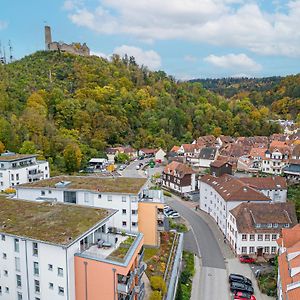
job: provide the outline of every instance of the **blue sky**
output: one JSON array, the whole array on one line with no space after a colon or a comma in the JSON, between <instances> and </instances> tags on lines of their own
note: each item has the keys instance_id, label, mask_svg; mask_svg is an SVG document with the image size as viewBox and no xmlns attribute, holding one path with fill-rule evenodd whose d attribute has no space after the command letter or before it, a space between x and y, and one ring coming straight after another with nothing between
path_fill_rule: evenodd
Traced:
<instances>
[{"instance_id":1,"label":"blue sky","mask_svg":"<svg viewBox=\"0 0 300 300\"><path fill-rule=\"evenodd\" d=\"M46 23L51 26L53 40L69 42L77 41L86 42L95 55L109 57L113 53L134 55L138 63L143 64L154 70L161 69L179 79L237 76L253 76L257 77L300 73L300 0L287 1L279 0L175 0L55 0L48 1L34 0L19 1L15 0L2 0L0 15L0 40L3 47L11 39L14 57L18 58L44 48L44 35L43 28Z\"/></svg>"}]
</instances>

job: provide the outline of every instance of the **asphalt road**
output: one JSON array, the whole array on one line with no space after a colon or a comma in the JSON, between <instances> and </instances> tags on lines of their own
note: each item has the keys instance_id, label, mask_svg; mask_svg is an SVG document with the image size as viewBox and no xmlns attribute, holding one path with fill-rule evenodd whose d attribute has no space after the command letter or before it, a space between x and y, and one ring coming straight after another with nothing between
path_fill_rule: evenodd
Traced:
<instances>
[{"instance_id":1,"label":"asphalt road","mask_svg":"<svg viewBox=\"0 0 300 300\"><path fill-rule=\"evenodd\" d=\"M213 233L207 223L191 209L175 199L166 197L166 203L179 212L182 217L187 220L191 227L191 231L186 234L185 239L185 248L190 250L198 255L201 259L201 263L200 276L195 279L199 282L193 282L193 288L191 300L206 300L211 299L226 300L230 299L230 293L228 289L227 274L226 268L223 255Z\"/></svg>"}]
</instances>

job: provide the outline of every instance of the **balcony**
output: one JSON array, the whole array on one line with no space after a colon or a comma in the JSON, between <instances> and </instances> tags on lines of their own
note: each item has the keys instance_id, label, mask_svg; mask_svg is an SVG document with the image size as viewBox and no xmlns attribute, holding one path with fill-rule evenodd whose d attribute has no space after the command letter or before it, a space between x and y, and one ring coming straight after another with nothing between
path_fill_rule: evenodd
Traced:
<instances>
[{"instance_id":1,"label":"balcony","mask_svg":"<svg viewBox=\"0 0 300 300\"><path fill-rule=\"evenodd\" d=\"M137 274L138 276L142 276L146 269L147 265L145 262L140 262L142 263L138 266L137 270Z\"/></svg>"},{"instance_id":2,"label":"balcony","mask_svg":"<svg viewBox=\"0 0 300 300\"><path fill-rule=\"evenodd\" d=\"M144 253L145 251L143 246L142 249L140 253L138 255L138 265L140 265L144 258Z\"/></svg>"},{"instance_id":3,"label":"balcony","mask_svg":"<svg viewBox=\"0 0 300 300\"><path fill-rule=\"evenodd\" d=\"M165 221L164 220L164 216L163 212L158 211L157 216L157 220Z\"/></svg>"},{"instance_id":4,"label":"balcony","mask_svg":"<svg viewBox=\"0 0 300 300\"><path fill-rule=\"evenodd\" d=\"M130 272L129 276L126 276L118 275L118 279L117 290L119 293L124 293L128 294L131 290L133 281L135 276L134 273L135 272Z\"/></svg>"},{"instance_id":5,"label":"balcony","mask_svg":"<svg viewBox=\"0 0 300 300\"><path fill-rule=\"evenodd\" d=\"M36 172L29 172L28 177L28 179L32 181L39 180L44 177L44 172L40 171Z\"/></svg>"},{"instance_id":6,"label":"balcony","mask_svg":"<svg viewBox=\"0 0 300 300\"><path fill-rule=\"evenodd\" d=\"M144 282L140 282L140 284L135 286L135 293L140 294L142 294L145 290L145 286Z\"/></svg>"}]
</instances>

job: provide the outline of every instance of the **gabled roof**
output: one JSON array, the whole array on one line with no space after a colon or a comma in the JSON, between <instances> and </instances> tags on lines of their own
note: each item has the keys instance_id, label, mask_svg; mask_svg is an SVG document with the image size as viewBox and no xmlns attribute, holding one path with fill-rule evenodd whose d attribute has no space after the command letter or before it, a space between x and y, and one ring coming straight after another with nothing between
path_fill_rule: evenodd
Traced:
<instances>
[{"instance_id":1,"label":"gabled roof","mask_svg":"<svg viewBox=\"0 0 300 300\"><path fill-rule=\"evenodd\" d=\"M164 173L167 174L173 175L174 176L175 174L179 177L181 178L185 176L185 175L194 174L196 173L192 168L187 165L176 161L172 161L171 163L167 165L164 169Z\"/></svg>"},{"instance_id":2,"label":"gabled roof","mask_svg":"<svg viewBox=\"0 0 300 300\"><path fill-rule=\"evenodd\" d=\"M250 233L269 232L280 233L281 229L280 227L274 228L256 228L254 224L271 224L276 223L280 225L289 224L291 228L297 223L297 219L294 205L290 203L242 203L229 212L235 217L236 221L237 229L239 233Z\"/></svg>"},{"instance_id":3,"label":"gabled roof","mask_svg":"<svg viewBox=\"0 0 300 300\"><path fill-rule=\"evenodd\" d=\"M181 148L178 146L174 145L170 151L171 152L176 152Z\"/></svg>"},{"instance_id":4,"label":"gabled roof","mask_svg":"<svg viewBox=\"0 0 300 300\"><path fill-rule=\"evenodd\" d=\"M269 189L267 190L280 189L287 189L287 183L285 178L280 176L270 176L268 177L249 177L239 178L242 182L258 190L262 190Z\"/></svg>"},{"instance_id":5,"label":"gabled roof","mask_svg":"<svg viewBox=\"0 0 300 300\"><path fill-rule=\"evenodd\" d=\"M218 159L210 163L211 168L212 167L216 167L217 168L221 167L226 164L228 164L232 166L232 163L229 162L228 158L225 157L225 158Z\"/></svg>"},{"instance_id":6,"label":"gabled roof","mask_svg":"<svg viewBox=\"0 0 300 300\"><path fill-rule=\"evenodd\" d=\"M199 154L199 158L202 159L214 160L217 153L217 151L218 149L214 147L206 147L201 149Z\"/></svg>"},{"instance_id":7,"label":"gabled roof","mask_svg":"<svg viewBox=\"0 0 300 300\"><path fill-rule=\"evenodd\" d=\"M257 148L254 147L250 150L250 154L249 154L252 158L255 157L259 157L264 158L265 154L265 153L267 150L267 148Z\"/></svg>"},{"instance_id":8,"label":"gabled roof","mask_svg":"<svg viewBox=\"0 0 300 300\"><path fill-rule=\"evenodd\" d=\"M190 153L194 152L195 149L199 149L199 145L195 144L182 144L182 147L185 153Z\"/></svg>"},{"instance_id":9,"label":"gabled roof","mask_svg":"<svg viewBox=\"0 0 300 300\"><path fill-rule=\"evenodd\" d=\"M297 144L294 148L292 152L292 156L300 157L300 144Z\"/></svg>"},{"instance_id":10,"label":"gabled roof","mask_svg":"<svg viewBox=\"0 0 300 300\"><path fill-rule=\"evenodd\" d=\"M226 201L272 201L262 193L244 183L240 180L232 175L225 174L220 177L214 177L210 175L204 175L199 181L204 182L214 188L222 197Z\"/></svg>"}]
</instances>

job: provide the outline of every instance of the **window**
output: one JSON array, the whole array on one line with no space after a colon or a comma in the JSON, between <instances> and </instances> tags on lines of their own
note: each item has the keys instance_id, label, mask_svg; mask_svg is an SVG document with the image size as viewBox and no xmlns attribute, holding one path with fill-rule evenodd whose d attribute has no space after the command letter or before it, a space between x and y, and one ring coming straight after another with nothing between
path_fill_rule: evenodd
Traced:
<instances>
[{"instance_id":1,"label":"window","mask_svg":"<svg viewBox=\"0 0 300 300\"><path fill-rule=\"evenodd\" d=\"M5 241L5 235L3 233L1 236L2 241Z\"/></svg>"},{"instance_id":2,"label":"window","mask_svg":"<svg viewBox=\"0 0 300 300\"><path fill-rule=\"evenodd\" d=\"M127 222L125 221L123 221L122 224L123 227L126 227L127 226Z\"/></svg>"},{"instance_id":3,"label":"window","mask_svg":"<svg viewBox=\"0 0 300 300\"><path fill-rule=\"evenodd\" d=\"M111 195L107 195L107 201L112 201L112 196Z\"/></svg>"},{"instance_id":4,"label":"window","mask_svg":"<svg viewBox=\"0 0 300 300\"><path fill-rule=\"evenodd\" d=\"M16 277L17 284L17 288L21 288L22 286L21 277L22 276L17 274Z\"/></svg>"},{"instance_id":5,"label":"window","mask_svg":"<svg viewBox=\"0 0 300 300\"><path fill-rule=\"evenodd\" d=\"M35 290L36 293L40 293L40 284L39 280L34 280L34 284Z\"/></svg>"},{"instance_id":6,"label":"window","mask_svg":"<svg viewBox=\"0 0 300 300\"><path fill-rule=\"evenodd\" d=\"M255 235L254 234L250 234L250 241L255 241Z\"/></svg>"},{"instance_id":7,"label":"window","mask_svg":"<svg viewBox=\"0 0 300 300\"><path fill-rule=\"evenodd\" d=\"M40 298L39 297L35 297L35 300L40 300Z\"/></svg>"},{"instance_id":8,"label":"window","mask_svg":"<svg viewBox=\"0 0 300 300\"><path fill-rule=\"evenodd\" d=\"M138 223L137 225L137 222L132 222L132 226L134 227L137 227Z\"/></svg>"},{"instance_id":9,"label":"window","mask_svg":"<svg viewBox=\"0 0 300 300\"><path fill-rule=\"evenodd\" d=\"M17 300L22 300L23 298L22 297L22 293L18 292L17 295Z\"/></svg>"},{"instance_id":10,"label":"window","mask_svg":"<svg viewBox=\"0 0 300 300\"><path fill-rule=\"evenodd\" d=\"M16 180L19 180L19 174L16 174Z\"/></svg>"},{"instance_id":11,"label":"window","mask_svg":"<svg viewBox=\"0 0 300 300\"><path fill-rule=\"evenodd\" d=\"M56 270L58 270L57 274L59 275L57 276L63 277L63 268L58 267L58 269Z\"/></svg>"},{"instance_id":12,"label":"window","mask_svg":"<svg viewBox=\"0 0 300 300\"><path fill-rule=\"evenodd\" d=\"M126 209L122 209L122 214L126 214Z\"/></svg>"},{"instance_id":13,"label":"window","mask_svg":"<svg viewBox=\"0 0 300 300\"><path fill-rule=\"evenodd\" d=\"M3 259L7 259L7 254L5 253L3 253Z\"/></svg>"},{"instance_id":14,"label":"window","mask_svg":"<svg viewBox=\"0 0 300 300\"><path fill-rule=\"evenodd\" d=\"M42 197L43 196L45 195L45 191L42 190L41 193Z\"/></svg>"},{"instance_id":15,"label":"window","mask_svg":"<svg viewBox=\"0 0 300 300\"><path fill-rule=\"evenodd\" d=\"M33 263L34 267L34 275L38 276L39 274L39 263L37 262L35 262Z\"/></svg>"},{"instance_id":16,"label":"window","mask_svg":"<svg viewBox=\"0 0 300 300\"><path fill-rule=\"evenodd\" d=\"M53 289L54 288L54 284L51 282L49 282L49 289Z\"/></svg>"},{"instance_id":17,"label":"window","mask_svg":"<svg viewBox=\"0 0 300 300\"><path fill-rule=\"evenodd\" d=\"M6 276L8 276L8 271L6 270L4 270L4 276L8 277Z\"/></svg>"},{"instance_id":18,"label":"window","mask_svg":"<svg viewBox=\"0 0 300 300\"><path fill-rule=\"evenodd\" d=\"M137 214L137 210L132 210L132 215L136 215Z\"/></svg>"},{"instance_id":19,"label":"window","mask_svg":"<svg viewBox=\"0 0 300 300\"><path fill-rule=\"evenodd\" d=\"M52 194L52 191L50 190L48 190L48 194Z\"/></svg>"},{"instance_id":20,"label":"window","mask_svg":"<svg viewBox=\"0 0 300 300\"><path fill-rule=\"evenodd\" d=\"M33 244L33 254L34 256L38 256L38 243L37 242L33 242L32 246Z\"/></svg>"},{"instance_id":21,"label":"window","mask_svg":"<svg viewBox=\"0 0 300 300\"><path fill-rule=\"evenodd\" d=\"M277 238L277 234L272 234L272 241L276 240Z\"/></svg>"},{"instance_id":22,"label":"window","mask_svg":"<svg viewBox=\"0 0 300 300\"><path fill-rule=\"evenodd\" d=\"M242 241L247 241L247 234L242 234Z\"/></svg>"},{"instance_id":23,"label":"window","mask_svg":"<svg viewBox=\"0 0 300 300\"><path fill-rule=\"evenodd\" d=\"M272 223L271 223L267 225L268 228L272 228Z\"/></svg>"},{"instance_id":24,"label":"window","mask_svg":"<svg viewBox=\"0 0 300 300\"><path fill-rule=\"evenodd\" d=\"M242 254L248 253L247 252L247 247L242 247Z\"/></svg>"},{"instance_id":25,"label":"window","mask_svg":"<svg viewBox=\"0 0 300 300\"><path fill-rule=\"evenodd\" d=\"M8 293L9 293L9 288L7 287L5 287L5 292Z\"/></svg>"},{"instance_id":26,"label":"window","mask_svg":"<svg viewBox=\"0 0 300 300\"><path fill-rule=\"evenodd\" d=\"M251 246L249 248L249 253L252 254L255 252L255 247Z\"/></svg>"},{"instance_id":27,"label":"window","mask_svg":"<svg viewBox=\"0 0 300 300\"><path fill-rule=\"evenodd\" d=\"M265 254L269 254L270 248L268 247L264 247L264 252Z\"/></svg>"},{"instance_id":28,"label":"window","mask_svg":"<svg viewBox=\"0 0 300 300\"><path fill-rule=\"evenodd\" d=\"M265 241L270 241L270 234L265 234Z\"/></svg>"},{"instance_id":29,"label":"window","mask_svg":"<svg viewBox=\"0 0 300 300\"><path fill-rule=\"evenodd\" d=\"M58 294L60 295L64 295L64 288L59 286L58 289Z\"/></svg>"},{"instance_id":30,"label":"window","mask_svg":"<svg viewBox=\"0 0 300 300\"><path fill-rule=\"evenodd\" d=\"M271 252L272 254L276 253L277 249L277 247L276 246L272 246L271 248Z\"/></svg>"},{"instance_id":31,"label":"window","mask_svg":"<svg viewBox=\"0 0 300 300\"><path fill-rule=\"evenodd\" d=\"M284 225L285 228L289 228L289 224L287 223L285 224Z\"/></svg>"},{"instance_id":32,"label":"window","mask_svg":"<svg viewBox=\"0 0 300 300\"><path fill-rule=\"evenodd\" d=\"M261 226L261 224L256 224L256 228L260 228Z\"/></svg>"},{"instance_id":33,"label":"window","mask_svg":"<svg viewBox=\"0 0 300 300\"><path fill-rule=\"evenodd\" d=\"M53 271L53 265L52 264L48 264L48 269L49 271Z\"/></svg>"},{"instance_id":34,"label":"window","mask_svg":"<svg viewBox=\"0 0 300 300\"><path fill-rule=\"evenodd\" d=\"M122 202L126 202L126 196L122 196Z\"/></svg>"},{"instance_id":35,"label":"window","mask_svg":"<svg viewBox=\"0 0 300 300\"><path fill-rule=\"evenodd\" d=\"M100 199L101 198L101 194L98 194L98 198Z\"/></svg>"},{"instance_id":36,"label":"window","mask_svg":"<svg viewBox=\"0 0 300 300\"><path fill-rule=\"evenodd\" d=\"M19 239L14 239L14 250L15 252L19 252Z\"/></svg>"},{"instance_id":37,"label":"window","mask_svg":"<svg viewBox=\"0 0 300 300\"><path fill-rule=\"evenodd\" d=\"M75 204L77 203L76 192L72 191L64 191L64 202L67 203L71 203Z\"/></svg>"},{"instance_id":38,"label":"window","mask_svg":"<svg viewBox=\"0 0 300 300\"><path fill-rule=\"evenodd\" d=\"M258 234L258 241L262 241L263 239L263 235L262 234Z\"/></svg>"},{"instance_id":39,"label":"window","mask_svg":"<svg viewBox=\"0 0 300 300\"><path fill-rule=\"evenodd\" d=\"M16 271L20 271L20 258L19 257L15 257L15 269Z\"/></svg>"},{"instance_id":40,"label":"window","mask_svg":"<svg viewBox=\"0 0 300 300\"><path fill-rule=\"evenodd\" d=\"M275 222L273 225L273 228L277 228L278 226L277 222L276 224Z\"/></svg>"}]
</instances>

